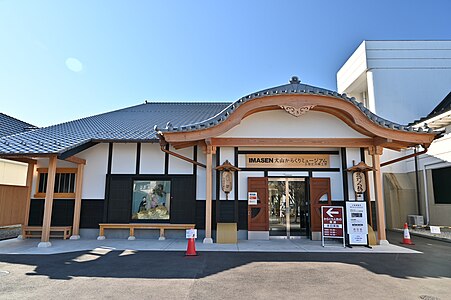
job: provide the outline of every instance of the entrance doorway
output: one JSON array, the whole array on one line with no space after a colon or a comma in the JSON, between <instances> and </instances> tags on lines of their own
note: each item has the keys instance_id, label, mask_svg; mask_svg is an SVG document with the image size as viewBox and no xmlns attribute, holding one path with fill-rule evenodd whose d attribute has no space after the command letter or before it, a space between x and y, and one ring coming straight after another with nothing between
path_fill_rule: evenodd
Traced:
<instances>
[{"instance_id":1,"label":"entrance doorway","mask_svg":"<svg viewBox=\"0 0 451 300\"><path fill-rule=\"evenodd\" d=\"M268 178L268 191L269 231L270 237L294 238L308 235L309 231L309 206L308 208L309 203L306 191L306 178Z\"/></svg>"}]
</instances>

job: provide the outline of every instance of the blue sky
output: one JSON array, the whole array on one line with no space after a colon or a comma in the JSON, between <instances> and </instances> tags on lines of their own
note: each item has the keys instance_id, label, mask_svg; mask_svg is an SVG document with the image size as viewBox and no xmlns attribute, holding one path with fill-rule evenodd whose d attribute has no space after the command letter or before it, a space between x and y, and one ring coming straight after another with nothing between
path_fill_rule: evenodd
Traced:
<instances>
[{"instance_id":1,"label":"blue sky","mask_svg":"<svg viewBox=\"0 0 451 300\"><path fill-rule=\"evenodd\" d=\"M262 89L286 83L292 75L298 75L302 82L330 89L336 90L336 72L363 40L451 40L451 26L449 20L451 0L413 1L334 1L110 1L42 1L0 0L0 111L39 126L46 126L142 103L146 100L153 101L233 101L244 95Z\"/></svg>"}]
</instances>

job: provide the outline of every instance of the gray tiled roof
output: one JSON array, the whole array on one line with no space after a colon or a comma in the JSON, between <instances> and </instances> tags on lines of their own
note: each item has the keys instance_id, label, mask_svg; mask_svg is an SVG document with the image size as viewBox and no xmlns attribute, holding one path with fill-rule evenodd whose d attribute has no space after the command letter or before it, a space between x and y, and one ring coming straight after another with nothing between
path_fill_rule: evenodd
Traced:
<instances>
[{"instance_id":1,"label":"gray tiled roof","mask_svg":"<svg viewBox=\"0 0 451 300\"><path fill-rule=\"evenodd\" d=\"M30 124L7 115L2 113L0 113L0 137L6 136L18 133L23 132L28 128L34 128L34 126Z\"/></svg>"},{"instance_id":2,"label":"gray tiled roof","mask_svg":"<svg viewBox=\"0 0 451 300\"><path fill-rule=\"evenodd\" d=\"M358 108L373 122L382 127L403 131L410 131L423 132L423 128L415 128L411 126L403 125L398 124L382 118L376 115L369 110L361 103L356 101L354 97L350 98L345 94L340 94L336 92L300 83L297 77L293 77L288 85L287 84L253 93L241 98L235 102L231 103L228 107L218 114L200 122L187 123L182 126L177 126L175 123L171 122L165 127L156 127L155 129L162 132L179 131L186 132L199 130L215 126L220 123L224 122L238 107L249 100L267 97L277 95L303 94L325 96L336 98L339 101L345 101L350 102Z\"/></svg>"},{"instance_id":3,"label":"gray tiled roof","mask_svg":"<svg viewBox=\"0 0 451 300\"><path fill-rule=\"evenodd\" d=\"M27 154L49 154L68 155L71 149L77 148L92 142L110 141L133 142L157 142L156 131L193 131L214 126L224 121L242 104L252 99L261 98L273 95L284 94L305 94L334 97L339 101L350 102L360 109L368 118L379 126L397 130L423 132L423 129L400 125L381 118L371 112L356 100L332 91L300 83L297 78L293 77L289 84L284 85L250 94L232 103L219 103L215 102L203 103L196 102L160 103L156 102L143 104L119 110L35 130L6 137L0 138L0 155Z\"/></svg>"},{"instance_id":4,"label":"gray tiled roof","mask_svg":"<svg viewBox=\"0 0 451 300\"><path fill-rule=\"evenodd\" d=\"M74 148L90 142L109 141L136 141L149 142L157 140L156 133L153 129L154 125L163 126L170 120L177 126L189 123L199 122L217 114L231 103L161 103L153 102L139 105L119 110L64 123L6 137L0 138L0 154L61 154Z\"/></svg>"}]
</instances>

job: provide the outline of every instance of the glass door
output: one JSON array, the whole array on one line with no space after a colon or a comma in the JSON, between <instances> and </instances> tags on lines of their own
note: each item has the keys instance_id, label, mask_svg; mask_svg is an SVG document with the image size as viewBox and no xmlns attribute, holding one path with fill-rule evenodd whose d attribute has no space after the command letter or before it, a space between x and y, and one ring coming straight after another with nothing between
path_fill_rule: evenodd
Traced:
<instances>
[{"instance_id":1,"label":"glass door","mask_svg":"<svg viewBox=\"0 0 451 300\"><path fill-rule=\"evenodd\" d=\"M269 222L270 236L277 237L284 237L289 238L303 236L307 235L308 215L308 202L306 196L306 185L305 178L268 178L269 204Z\"/></svg>"}]
</instances>

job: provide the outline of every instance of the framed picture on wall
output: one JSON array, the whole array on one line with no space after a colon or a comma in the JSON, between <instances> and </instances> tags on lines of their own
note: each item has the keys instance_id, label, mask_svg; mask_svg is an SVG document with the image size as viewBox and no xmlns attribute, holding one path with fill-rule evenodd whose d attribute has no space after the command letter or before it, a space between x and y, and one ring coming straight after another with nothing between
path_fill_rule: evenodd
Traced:
<instances>
[{"instance_id":1,"label":"framed picture on wall","mask_svg":"<svg viewBox=\"0 0 451 300\"><path fill-rule=\"evenodd\" d=\"M132 220L169 220L170 218L171 180L135 180L133 184L132 213Z\"/></svg>"}]
</instances>

